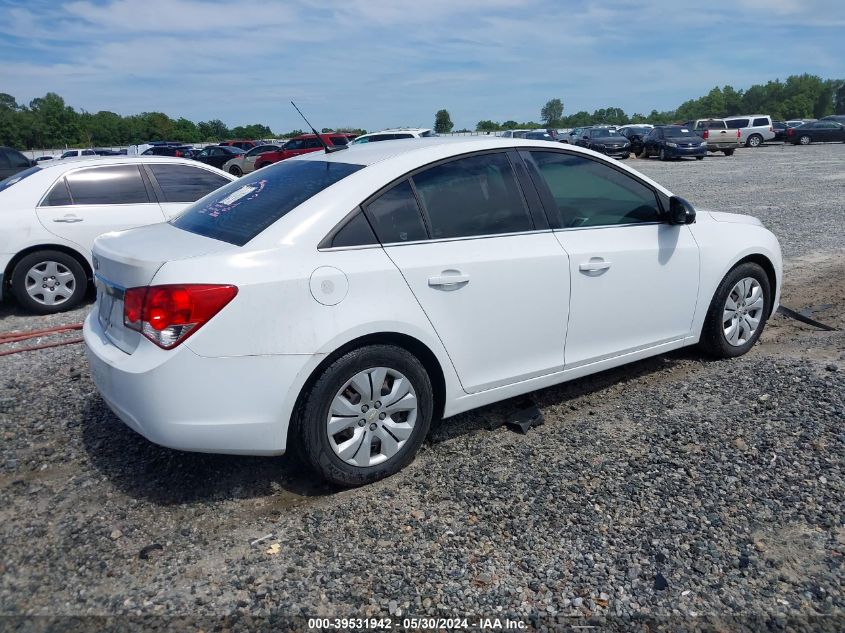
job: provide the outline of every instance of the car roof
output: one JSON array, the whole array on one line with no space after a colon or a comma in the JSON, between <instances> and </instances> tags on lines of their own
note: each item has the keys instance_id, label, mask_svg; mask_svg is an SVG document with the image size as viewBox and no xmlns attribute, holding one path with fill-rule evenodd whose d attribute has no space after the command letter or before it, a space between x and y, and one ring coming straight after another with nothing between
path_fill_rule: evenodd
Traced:
<instances>
[{"instance_id":1,"label":"car roof","mask_svg":"<svg viewBox=\"0 0 845 633\"><path fill-rule=\"evenodd\" d=\"M87 166L119 165L124 164L179 164L195 166L201 165L206 169L208 166L193 160L175 157L150 155L140 155L134 156L119 155L115 156L89 156L71 157L63 159L55 159L40 168L46 172L52 170L57 171Z\"/></svg>"},{"instance_id":2,"label":"car roof","mask_svg":"<svg viewBox=\"0 0 845 633\"><path fill-rule=\"evenodd\" d=\"M526 147L563 149L562 144L551 141L516 138L507 138L491 135L484 136L428 137L409 139L399 139L386 143L352 144L342 150L328 153L318 151L294 157L288 160L320 160L369 166L402 155L418 152L421 163L426 163L426 153L442 157L444 147L450 150L448 154L452 156L484 150ZM571 145L565 145L566 150L594 155L592 151Z\"/></svg>"}]
</instances>

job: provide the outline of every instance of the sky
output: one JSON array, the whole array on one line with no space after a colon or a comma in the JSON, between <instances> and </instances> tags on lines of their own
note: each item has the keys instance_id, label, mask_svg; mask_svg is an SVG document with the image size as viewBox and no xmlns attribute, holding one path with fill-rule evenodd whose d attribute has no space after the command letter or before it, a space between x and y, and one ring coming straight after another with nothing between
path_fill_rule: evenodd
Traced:
<instances>
[{"instance_id":1,"label":"sky","mask_svg":"<svg viewBox=\"0 0 845 633\"><path fill-rule=\"evenodd\" d=\"M263 122L279 133L304 126L288 102L293 98L316 127L354 126L372 130L399 125L432 127L436 110L446 107L457 128L474 128L479 119L540 121L540 109L549 98L562 98L566 114L605 107L621 107L629 114L672 109L720 84L738 88L806 72L829 78L845 78L845 0L673 0L419 0L412 2L377 0L0 0L0 89L25 103L50 91L59 93L72 107L89 111L110 110L124 115L155 110L197 121L218 118L231 126Z\"/></svg>"}]
</instances>

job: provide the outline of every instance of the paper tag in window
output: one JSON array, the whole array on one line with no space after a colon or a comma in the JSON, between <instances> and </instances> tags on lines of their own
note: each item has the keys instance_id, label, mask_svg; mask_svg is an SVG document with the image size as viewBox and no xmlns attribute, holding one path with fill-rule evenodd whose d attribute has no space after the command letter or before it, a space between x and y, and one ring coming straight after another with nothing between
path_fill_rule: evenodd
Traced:
<instances>
[{"instance_id":1,"label":"paper tag in window","mask_svg":"<svg viewBox=\"0 0 845 633\"><path fill-rule=\"evenodd\" d=\"M222 200L218 203L225 206L229 206L254 192L259 187L252 185L246 185L238 189Z\"/></svg>"}]
</instances>

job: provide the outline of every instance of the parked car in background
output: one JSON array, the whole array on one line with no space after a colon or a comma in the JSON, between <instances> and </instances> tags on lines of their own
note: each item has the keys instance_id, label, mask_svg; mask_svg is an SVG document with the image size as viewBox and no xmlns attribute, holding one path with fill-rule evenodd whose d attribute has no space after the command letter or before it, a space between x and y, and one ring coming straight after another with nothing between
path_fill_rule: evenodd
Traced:
<instances>
[{"instance_id":1,"label":"parked car in background","mask_svg":"<svg viewBox=\"0 0 845 633\"><path fill-rule=\"evenodd\" d=\"M657 156L662 160L667 160L688 157L693 157L701 161L707 154L707 142L687 127L672 125L656 126L645 138L643 144L643 151L640 157L645 158L652 156Z\"/></svg>"},{"instance_id":2,"label":"parked car in background","mask_svg":"<svg viewBox=\"0 0 845 633\"><path fill-rule=\"evenodd\" d=\"M18 151L10 147L0 146L0 179L4 179L33 166L37 162L31 160Z\"/></svg>"},{"instance_id":3,"label":"parked car in background","mask_svg":"<svg viewBox=\"0 0 845 633\"><path fill-rule=\"evenodd\" d=\"M557 142L556 137L552 135L549 131L541 130L534 130L526 133L522 138L530 140L543 140L553 142Z\"/></svg>"},{"instance_id":4,"label":"parked car in background","mask_svg":"<svg viewBox=\"0 0 845 633\"><path fill-rule=\"evenodd\" d=\"M43 155L45 156L41 156L34 159L36 163L39 163L45 161L53 160L56 159L52 156Z\"/></svg>"},{"instance_id":5,"label":"parked car in background","mask_svg":"<svg viewBox=\"0 0 845 633\"><path fill-rule=\"evenodd\" d=\"M786 141L786 131L789 127L785 121L773 121L773 129L775 134L774 141Z\"/></svg>"},{"instance_id":6,"label":"parked car in background","mask_svg":"<svg viewBox=\"0 0 845 633\"><path fill-rule=\"evenodd\" d=\"M513 130L506 130L502 132L499 136L503 138L525 138L525 135L532 131L528 129L515 129Z\"/></svg>"},{"instance_id":7,"label":"parked car in background","mask_svg":"<svg viewBox=\"0 0 845 633\"><path fill-rule=\"evenodd\" d=\"M692 121L688 121L684 125L689 128L706 141L706 147L708 152L723 152L725 156L731 156L740 145L741 135L739 131L729 129L727 123L724 119L711 118L709 119L699 119Z\"/></svg>"},{"instance_id":8,"label":"parked car in background","mask_svg":"<svg viewBox=\"0 0 845 633\"><path fill-rule=\"evenodd\" d=\"M832 121L840 123L845 124L845 115L829 115L822 118L821 120L828 121Z\"/></svg>"},{"instance_id":9,"label":"parked car in background","mask_svg":"<svg viewBox=\"0 0 845 633\"><path fill-rule=\"evenodd\" d=\"M226 146L212 145L204 148L194 155L192 159L221 169L223 165L232 158L244 154L244 150L234 146Z\"/></svg>"},{"instance_id":10,"label":"parked car in background","mask_svg":"<svg viewBox=\"0 0 845 633\"><path fill-rule=\"evenodd\" d=\"M646 126L623 126L618 129L619 133L629 140L630 145L630 152L638 155L642 153L643 140L654 127L650 125Z\"/></svg>"},{"instance_id":11,"label":"parked car in background","mask_svg":"<svg viewBox=\"0 0 845 633\"><path fill-rule=\"evenodd\" d=\"M67 150L60 155L60 159L71 158L83 156L97 156L96 152L92 149L73 149L71 150Z\"/></svg>"},{"instance_id":12,"label":"parked car in background","mask_svg":"<svg viewBox=\"0 0 845 633\"><path fill-rule=\"evenodd\" d=\"M220 146L224 146L237 147L245 151L248 151L253 148L260 144L256 141L252 140L229 140L218 143Z\"/></svg>"},{"instance_id":13,"label":"parked car in background","mask_svg":"<svg viewBox=\"0 0 845 633\"><path fill-rule=\"evenodd\" d=\"M788 120L785 122L788 127L796 127L805 123L810 122L818 120L813 118L809 118L807 119L800 119Z\"/></svg>"},{"instance_id":14,"label":"parked car in background","mask_svg":"<svg viewBox=\"0 0 845 633\"><path fill-rule=\"evenodd\" d=\"M795 145L808 145L812 143L825 142L845 142L845 125L834 120L819 120L814 122L810 122L787 130L787 141Z\"/></svg>"},{"instance_id":15,"label":"parked car in background","mask_svg":"<svg viewBox=\"0 0 845 633\"><path fill-rule=\"evenodd\" d=\"M622 164L579 148L530 140L488 138L427 139L358 145L339 152L295 157L226 185L169 222L99 237L95 244L98 299L83 328L92 379L107 405L129 426L152 441L178 450L276 455L297 447L306 464L326 479L345 486L365 484L393 474L411 462L435 420L699 342L707 353L722 358L740 357L754 345L779 302L783 262L776 237L750 216L700 211L655 182ZM738 364L724 369L755 379ZM530 328L525 321L526 305L532 306Z\"/></svg>"},{"instance_id":16,"label":"parked car in background","mask_svg":"<svg viewBox=\"0 0 845 633\"><path fill-rule=\"evenodd\" d=\"M186 153L194 149L190 146L184 145L156 145L145 150L141 155L169 156L174 157L186 157Z\"/></svg>"},{"instance_id":17,"label":"parked car in background","mask_svg":"<svg viewBox=\"0 0 845 633\"><path fill-rule=\"evenodd\" d=\"M95 238L102 233L161 222L172 218L193 202L234 179L231 175L210 167L183 159L149 156L80 158L72 161L54 161L30 168L0 182L0 206L3 210L3 228L0 237L0 299L10 290L22 307L31 312L46 314L72 308L82 300L96 268L91 256L91 249ZM152 242L147 248L153 249L157 246Z\"/></svg>"},{"instance_id":18,"label":"parked car in background","mask_svg":"<svg viewBox=\"0 0 845 633\"><path fill-rule=\"evenodd\" d=\"M631 144L628 139L613 128L605 127L596 127L594 128L583 128L581 137L575 140L575 144L616 158L626 159L630 156L631 148Z\"/></svg>"},{"instance_id":19,"label":"parked car in background","mask_svg":"<svg viewBox=\"0 0 845 633\"><path fill-rule=\"evenodd\" d=\"M246 153L233 157L223 164L222 169L233 175L238 177L251 172L255 170L255 165L256 161L261 154L273 151L279 151L282 146L275 144L259 145L247 151Z\"/></svg>"},{"instance_id":20,"label":"parked car in background","mask_svg":"<svg viewBox=\"0 0 845 633\"><path fill-rule=\"evenodd\" d=\"M355 137L350 142L356 144L360 144L390 140L395 140L415 138L426 138L436 135L432 129L426 128L392 128L376 132L362 135Z\"/></svg>"},{"instance_id":21,"label":"parked car in background","mask_svg":"<svg viewBox=\"0 0 845 633\"><path fill-rule=\"evenodd\" d=\"M727 117L724 119L729 129L740 131L740 143L747 147L758 147L766 141L774 140L775 136L772 118L768 115L764 115L757 114L753 115L748 115Z\"/></svg>"},{"instance_id":22,"label":"parked car in background","mask_svg":"<svg viewBox=\"0 0 845 633\"><path fill-rule=\"evenodd\" d=\"M257 158L255 164L255 170L266 166L295 156L320 150L324 147L319 138L313 134L303 134L292 138L276 151L261 153ZM323 133L319 136L328 146L341 146L349 144L355 135L343 133Z\"/></svg>"}]
</instances>

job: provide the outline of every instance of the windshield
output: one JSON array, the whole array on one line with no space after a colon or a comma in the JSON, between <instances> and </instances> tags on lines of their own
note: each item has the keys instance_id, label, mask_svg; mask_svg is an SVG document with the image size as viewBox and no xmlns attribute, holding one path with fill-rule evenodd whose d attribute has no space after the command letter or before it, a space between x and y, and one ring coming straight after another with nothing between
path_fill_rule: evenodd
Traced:
<instances>
[{"instance_id":1,"label":"windshield","mask_svg":"<svg viewBox=\"0 0 845 633\"><path fill-rule=\"evenodd\" d=\"M34 166L19 172L0 181L0 191L4 191L18 182L39 171L42 168L38 166Z\"/></svg>"},{"instance_id":2,"label":"windshield","mask_svg":"<svg viewBox=\"0 0 845 633\"><path fill-rule=\"evenodd\" d=\"M240 246L244 245L290 211L323 190L364 167L362 166L337 162L319 161L288 160L268 168L260 169L213 192L190 206L182 214L170 221L172 225L187 231Z\"/></svg>"},{"instance_id":3,"label":"windshield","mask_svg":"<svg viewBox=\"0 0 845 633\"><path fill-rule=\"evenodd\" d=\"M673 127L664 128L664 136L668 138L679 138L690 137L699 138L696 134L687 128Z\"/></svg>"}]
</instances>

